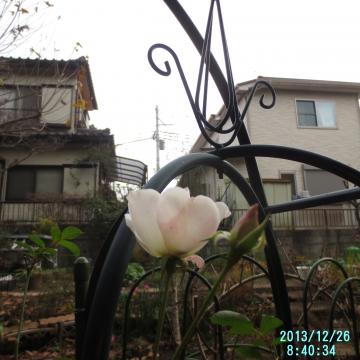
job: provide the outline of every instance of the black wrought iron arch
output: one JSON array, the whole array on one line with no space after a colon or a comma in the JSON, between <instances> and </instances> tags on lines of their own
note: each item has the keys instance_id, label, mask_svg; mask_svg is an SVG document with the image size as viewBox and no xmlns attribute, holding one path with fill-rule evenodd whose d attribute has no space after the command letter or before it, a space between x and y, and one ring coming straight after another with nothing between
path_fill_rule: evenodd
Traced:
<instances>
[{"instance_id":1,"label":"black wrought iron arch","mask_svg":"<svg viewBox=\"0 0 360 360\"><path fill-rule=\"evenodd\" d=\"M113 323L118 300L121 292L122 282L127 266L130 260L135 242L133 235L127 227L124 220L124 211L110 232L108 237L96 262L92 275L88 292L86 310L84 318L86 331L84 335L81 359L86 360L92 359L96 360L107 359L111 339ZM200 165L213 167L228 176L245 196L249 204L257 203L258 199L254 191L237 170L229 163L212 154L200 153L187 155L179 158L165 166L146 184L145 188L150 188L161 191L176 177ZM281 281L283 274L275 243L269 239L265 251L268 257L269 267L269 276L273 283ZM286 307L287 293L286 288L282 296L284 303L279 302L274 304L279 308ZM261 214L265 215L264 209L260 206ZM267 230L271 227L269 223Z\"/></svg>"},{"instance_id":2,"label":"black wrought iron arch","mask_svg":"<svg viewBox=\"0 0 360 360\"><path fill-rule=\"evenodd\" d=\"M303 150L271 145L250 145L250 140L240 114L246 112L248 105L241 112L234 104L234 89L225 36L221 28L227 73L225 78L210 51L208 31L204 40L177 0L164 0L186 31L201 55L201 63L212 76L227 107L226 112L233 125L234 133L231 139L238 139L240 146L228 148L220 148L225 144L214 144L217 150L212 153L193 154L182 157L165 166L144 187L161 191L176 177L200 165L212 167L228 176L240 190L250 204L259 203L261 221L267 213L274 213L321 205L333 202L360 198L360 188L350 189L286 203L268 206L255 157L266 157L287 159L312 165L340 176L358 186L360 185L360 172L332 159ZM117 302L121 292L122 280L129 262L135 242L134 238L124 221L125 210L113 226L106 240L94 267L87 296L87 302L83 318L86 331L84 335L81 357L82 360L106 360L108 355ZM285 330L292 330L291 313L282 266L275 242L275 237L270 223L266 229L267 244L265 252L277 316L283 320ZM204 111L200 110L198 100L190 101L196 120L204 124L207 129L221 131L226 119L222 119L220 128L211 126L204 121ZM249 176L249 185L235 167L224 159L243 156ZM150 55L150 61L161 75L169 75L171 70L167 62L165 71L155 65ZM177 61L177 56L170 48L166 46L175 61ZM255 94L256 84L250 91L250 99ZM219 0L211 0L211 7L215 4L219 7ZM186 79L181 75L184 85L186 85ZM271 85L266 85L272 94ZM262 96L260 105L265 105Z\"/></svg>"}]
</instances>

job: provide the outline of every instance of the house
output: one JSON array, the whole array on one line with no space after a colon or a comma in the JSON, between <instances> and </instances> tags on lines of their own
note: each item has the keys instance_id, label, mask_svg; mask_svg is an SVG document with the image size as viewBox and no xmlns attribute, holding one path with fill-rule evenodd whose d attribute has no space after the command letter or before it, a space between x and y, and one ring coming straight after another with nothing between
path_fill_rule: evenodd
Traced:
<instances>
[{"instance_id":1,"label":"house","mask_svg":"<svg viewBox=\"0 0 360 360\"><path fill-rule=\"evenodd\" d=\"M89 125L89 112L98 109L88 61L82 57L74 60L56 60L0 58L0 224L33 224L41 218L51 218L59 223L80 225L90 221L89 213L84 210L81 200L95 195L104 190L113 195L110 186L113 181L122 181L138 185L143 184L146 179L146 166L141 162L116 156L113 136L108 129L100 130Z\"/></svg>"},{"instance_id":2,"label":"house","mask_svg":"<svg viewBox=\"0 0 360 360\"><path fill-rule=\"evenodd\" d=\"M244 121L252 144L270 144L288 146L307 150L333 158L360 170L360 110L359 105L360 83L282 78L261 77L257 79L240 83L235 87L240 111L244 108L250 89L257 80L264 80L271 84L276 93L276 105L271 109L264 109L258 104L262 94L266 104L268 94L265 88L258 90L251 103ZM256 158L269 204L275 204L290 201L296 198L305 197L342 189L348 185L339 177L307 165L287 160L266 158ZM299 229L359 227L354 214L354 209L344 204L338 204L324 209L312 209L275 215L273 219L274 227L280 229ZM209 168L201 168L182 177L182 184L190 187L193 193L205 193L219 200L225 200L232 209L238 212L233 221L238 217L247 206L245 199L226 179L219 179L215 171ZM207 151L211 148L201 134L193 145L191 152ZM240 171L243 176L248 178L243 158L230 160ZM217 114L211 116L210 122L215 125L222 117L227 109L223 107ZM223 142L228 139L228 134L209 133L216 142ZM232 145L238 145L237 138Z\"/></svg>"}]
</instances>

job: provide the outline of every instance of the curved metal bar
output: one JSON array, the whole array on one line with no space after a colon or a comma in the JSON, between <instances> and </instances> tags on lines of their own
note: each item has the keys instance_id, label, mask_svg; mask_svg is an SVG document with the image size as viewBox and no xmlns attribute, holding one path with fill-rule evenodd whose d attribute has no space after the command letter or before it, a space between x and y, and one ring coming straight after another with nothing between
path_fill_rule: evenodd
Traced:
<instances>
[{"instance_id":1,"label":"curved metal bar","mask_svg":"<svg viewBox=\"0 0 360 360\"><path fill-rule=\"evenodd\" d=\"M177 0L163 0L184 29L187 34L200 54L204 45L204 41L200 33L188 15L184 10ZM263 206L267 206L267 202L264 190L262 184L256 161L255 159L250 157L251 158L245 158L246 167L249 175L249 179L250 183L260 200ZM213 55L210 55L209 71L225 104L229 96L229 91L227 82L222 72ZM247 132L245 126L242 126L237 135L239 144L250 144L250 140ZM274 241L274 235L270 230L267 236ZM230 120L234 123L235 119L232 115Z\"/></svg>"},{"instance_id":2,"label":"curved metal bar","mask_svg":"<svg viewBox=\"0 0 360 360\"><path fill-rule=\"evenodd\" d=\"M149 270L136 281L131 288L125 302L124 315L124 322L122 342L122 360L126 360L127 343L128 339L128 325L129 311L131 299L134 292L141 282L142 282L148 277L154 273L160 271L162 267L156 267L156 268Z\"/></svg>"},{"instance_id":3,"label":"curved metal bar","mask_svg":"<svg viewBox=\"0 0 360 360\"><path fill-rule=\"evenodd\" d=\"M349 277L346 271L342 265L336 260L332 258L324 258L315 262L310 269L308 276L306 278L304 287L303 298L303 302L304 328L307 332L309 330L308 323L308 314L307 301L307 297L309 289L313 275L317 269L321 264L326 262L330 262L337 266L340 270L345 278L345 279Z\"/></svg>"},{"instance_id":4,"label":"curved metal bar","mask_svg":"<svg viewBox=\"0 0 360 360\"><path fill-rule=\"evenodd\" d=\"M360 198L360 188L356 187L351 189L341 190L314 196L307 198L299 199L288 202L273 205L266 207L266 211L272 214L284 212L284 211L297 210L317 206L321 206L338 202L348 201Z\"/></svg>"},{"instance_id":5,"label":"curved metal bar","mask_svg":"<svg viewBox=\"0 0 360 360\"><path fill-rule=\"evenodd\" d=\"M125 214L128 210L126 207L119 216L119 218L115 221L110 230L101 248L94 264L94 266L90 276L88 289L86 297L85 316L87 322L89 315L89 310L91 309L96 290L97 284L98 284L101 272L107 256L111 247L114 237L120 226L123 218ZM130 247L128 251L132 251L132 247ZM124 274L125 274L126 269L125 267Z\"/></svg>"},{"instance_id":6,"label":"curved metal bar","mask_svg":"<svg viewBox=\"0 0 360 360\"><path fill-rule=\"evenodd\" d=\"M131 288L125 302L124 317L124 323L122 343L123 347L122 352L122 359L126 360L126 355L128 335L128 316L130 305L132 298L134 292L139 285L147 278L156 272L161 271L161 267L157 267L148 271L135 282ZM196 271L191 269L185 270L190 273L192 278L196 277L202 281L208 288L209 290L213 287L208 280L203 276ZM219 345L220 359L223 360L223 341L222 332L219 328ZM215 310L217 311L221 308L217 297L214 297ZM186 307L186 303L184 303L184 308Z\"/></svg>"},{"instance_id":7,"label":"curved metal bar","mask_svg":"<svg viewBox=\"0 0 360 360\"><path fill-rule=\"evenodd\" d=\"M123 220L124 216L124 211L112 228L97 261L95 265L96 270L91 278L89 288L90 290L87 296L86 313L86 331L84 335L81 358L83 360L106 360L108 355L111 340L112 328L118 300L122 286L122 280L126 271L127 266L131 258L135 241L134 237L129 229ZM199 165L206 165L221 169L223 161L216 156L208 154L191 154L176 160L161 169L147 184L145 188L152 188L161 191L175 178L185 172Z\"/></svg>"},{"instance_id":8,"label":"curved metal bar","mask_svg":"<svg viewBox=\"0 0 360 360\"><path fill-rule=\"evenodd\" d=\"M258 267L268 276L269 274L266 268L265 268L256 260L250 256L246 255L243 255L241 258L246 260L252 263ZM218 254L212 255L205 259L205 264L206 264L217 259L218 258L222 257L226 257L227 253L220 253L222 254Z\"/></svg>"},{"instance_id":9,"label":"curved metal bar","mask_svg":"<svg viewBox=\"0 0 360 360\"><path fill-rule=\"evenodd\" d=\"M270 271L277 273L270 276L273 291L277 314L283 320L285 329L290 330L292 329L291 313L289 303L285 304L283 299L288 299L286 284L282 272L282 268L279 256L276 247L275 240L275 236L270 225L266 229L266 236L268 241L268 245L265 249L265 253L269 266ZM204 41L198 30L177 0L164 0L164 1L182 26L197 49L200 54L204 45ZM263 207L267 207L267 201L259 172L255 158L251 157L246 157L245 162L249 178L250 184L256 193L260 203ZM214 57L210 54L210 59L209 70L220 93L225 104L229 96L229 92L228 85L223 74ZM236 136L240 144L250 144L250 140L247 132L245 126L240 126ZM233 125L236 120L233 113L231 119ZM260 220L265 219L262 213ZM209 138L206 134L205 138L209 141ZM215 143L211 145L218 147ZM231 137L230 142L234 141Z\"/></svg>"},{"instance_id":10,"label":"curved metal bar","mask_svg":"<svg viewBox=\"0 0 360 360\"><path fill-rule=\"evenodd\" d=\"M341 163L317 154L302 150L277 146L263 145L244 145L226 149L222 149L215 152L224 158L225 155L230 157L241 156L261 156L285 158L285 159L299 161L314 165L341 176L350 181L358 184L360 179L359 172ZM249 185L247 188L243 179L236 169L225 162L222 162L216 155L210 154L191 154L185 157L181 157L163 168L150 180L146 187L161 190L175 177L199 165L206 165L214 167L227 174L236 185L241 184L246 190L251 198L250 204L258 201L257 197ZM280 261L276 265L270 264L269 269L274 271L272 283L277 311L279 315L282 319L286 318L282 305L286 302L287 291L284 283L284 288L276 290L280 283L278 276L282 277L282 269ZM114 253L118 254L121 242L120 238L125 237L132 239L126 242L125 247L127 250L125 253L129 260L133 245L133 239L130 232L124 224L122 223L117 231L113 242L108 249L111 253L115 247ZM265 250L273 253L267 255L268 261L272 261L278 257L275 243L269 244L269 238L267 235L268 245ZM111 274L118 278L120 283L127 266L128 260L120 262L122 267L121 271L115 275L113 269L108 271L111 279ZM101 274L97 279L97 287L96 292L103 291L106 283L105 276ZM119 264L118 259L114 260L111 256L105 260L102 272L105 274L106 263L114 262L114 267ZM98 296L94 296L93 302L93 306L97 307L96 303L102 303ZM291 317L284 321L291 327ZM90 314L88 319L100 317L94 314ZM86 340L87 344L94 342ZM285 296L285 300L279 299ZM126 252L130 250L130 254Z\"/></svg>"},{"instance_id":11,"label":"curved metal bar","mask_svg":"<svg viewBox=\"0 0 360 360\"><path fill-rule=\"evenodd\" d=\"M316 153L305 150L290 147L275 145L247 145L234 146L213 151L208 152L214 154L222 158L228 159L236 157L266 157L277 158L295 161L308 164L333 173L359 186L360 186L360 172L338 161Z\"/></svg>"},{"instance_id":12,"label":"curved metal bar","mask_svg":"<svg viewBox=\"0 0 360 360\"><path fill-rule=\"evenodd\" d=\"M187 34L193 43L195 47L201 56L204 45L204 41L200 33L188 15L184 10L177 0L164 0L164 2L168 7L184 29ZM214 56L210 52L209 71L217 87L225 104L229 97L228 90L228 85L226 80Z\"/></svg>"},{"instance_id":13,"label":"curved metal bar","mask_svg":"<svg viewBox=\"0 0 360 360\"><path fill-rule=\"evenodd\" d=\"M276 95L274 90L272 86L267 82L263 80L257 80L254 85L250 90L250 93L247 101L242 114L242 118L243 120L245 116L251 102L256 91L259 86L259 85L263 85L269 90L272 97L271 103L267 105L264 101L264 94L260 96L259 102L260 106L264 108L265 109L270 109L275 106L276 99Z\"/></svg>"},{"instance_id":14,"label":"curved metal bar","mask_svg":"<svg viewBox=\"0 0 360 360\"><path fill-rule=\"evenodd\" d=\"M265 86L270 92L272 96L272 100L270 104L265 104L264 99L264 93L260 98L259 102L262 107L266 109L270 109L274 106L276 97L275 92L271 85L265 81L261 80L255 82L254 86L250 89L250 93L241 116L236 103L236 96L233 88L229 88L229 100L226 106L227 111L221 123L217 126L214 126L206 119L205 108L202 113L199 106L199 89L197 88L195 100L193 98L179 59L175 52L167 45L158 43L151 46L148 51L148 60L152 68L158 73L163 76L169 76L171 73L171 68L168 61L164 61L165 71L158 66L157 66L153 58L153 52L157 49L162 49L168 52L173 58L177 68L187 96L202 135L209 143L217 148L227 146L231 144L237 136L239 132L250 104L257 89L261 85ZM233 133L229 139L223 143L219 143L213 140L212 139L207 132L207 130L213 131L222 134ZM227 129L223 129L223 126L231 114L233 115L233 125ZM201 63L200 70L201 72L203 63ZM198 82L198 88L201 85Z\"/></svg>"},{"instance_id":15,"label":"curved metal bar","mask_svg":"<svg viewBox=\"0 0 360 360\"><path fill-rule=\"evenodd\" d=\"M257 81L250 92L250 96L242 114L240 114L237 104L229 54L219 0L212 0L210 4L210 8L204 40L186 13L177 1L169 1L165 0L165 2L177 18L195 45L201 56L197 85L195 95L195 101L192 97L178 59L174 51L165 45L161 44L157 44L150 48L148 55L149 61L151 65L159 74L167 76L171 73L169 63L165 61L166 71L162 70L156 66L152 58L152 51L157 47L161 47L170 52L174 59L178 68L191 106L200 130L206 141L216 148L224 147L231 144L238 135L244 139L245 144L250 142L245 129L242 131L244 135L239 134L243 124L243 120L253 96L259 84L263 84L270 89L274 99L270 105L265 104L263 94L260 99L260 105L264 108L269 108L273 106L275 102L275 93L270 84L262 80ZM210 72L223 99L226 108L226 112L218 125L214 126L207 121L206 116L206 100L208 81L208 72ZM217 8L227 77L227 81L210 51L212 26L213 12L215 2ZM206 130L214 131L221 134L232 133L231 138L223 143L219 143L211 139ZM203 108L201 112L200 108L199 101L200 90L204 65L206 65L205 75ZM227 129L222 129L229 118L231 118L233 125Z\"/></svg>"},{"instance_id":16,"label":"curved metal bar","mask_svg":"<svg viewBox=\"0 0 360 360\"><path fill-rule=\"evenodd\" d=\"M167 61L164 62L165 70L164 70L157 66L153 58L153 54L154 50L158 49L162 49L168 52L172 57L178 70L179 74L192 109L201 131L204 128L201 123L205 124L206 127L211 130L220 132L220 133L224 134L232 132L239 125L233 125L230 129L223 130L218 127L213 126L206 120L205 116L201 113L200 108L198 102L198 93L194 101L187 81L179 59L177 55L174 50L165 44L158 43L151 46L148 51L148 60L152 68L159 74L163 76L167 76L171 75L171 68L169 62Z\"/></svg>"},{"instance_id":17,"label":"curved metal bar","mask_svg":"<svg viewBox=\"0 0 360 360\"><path fill-rule=\"evenodd\" d=\"M185 330L187 318L186 320L186 308L188 296L189 291L192 283L193 277L194 276L190 277L189 278L186 285L184 293L184 303L183 324L183 331ZM269 276L268 271L259 263L256 260L249 256L243 254L242 258L252 263L260 268L264 273L267 277ZM223 253L219 254L216 254L209 257L204 260L205 264L205 265L212 261L213 261L219 258L225 258L227 254L228 253Z\"/></svg>"},{"instance_id":18,"label":"curved metal bar","mask_svg":"<svg viewBox=\"0 0 360 360\"><path fill-rule=\"evenodd\" d=\"M267 242L264 250L267 262L270 282L272 288L277 316L283 320L285 330L292 330L292 322L290 305L288 299L288 293L279 254L275 242L275 237L272 230L271 222L270 220L265 230ZM224 161L223 165L224 167L223 171L229 178L241 191L250 206L255 203L262 203L255 192L237 170L234 166ZM260 219L264 219L266 211L261 205L259 209Z\"/></svg>"},{"instance_id":19,"label":"curved metal bar","mask_svg":"<svg viewBox=\"0 0 360 360\"><path fill-rule=\"evenodd\" d=\"M329 319L329 332L332 333L333 327L334 313L338 297L345 286L348 286L350 301L350 308L353 321L353 327L352 331L353 335L353 341L355 353L357 358L360 358L359 340L358 335L357 319L354 301L354 297L351 285L352 282L358 282L360 286L360 277L349 277L339 285L335 292L335 294L331 305Z\"/></svg>"},{"instance_id":20,"label":"curved metal bar","mask_svg":"<svg viewBox=\"0 0 360 360\"><path fill-rule=\"evenodd\" d=\"M191 269L187 269L187 270L191 275L191 279L195 277L196 277L202 281L207 287L210 291L212 288L212 284L203 276L196 271ZM220 360L224 360L224 352L223 337L222 328L219 326L217 326L218 331L219 345L219 350ZM220 304L218 299L217 296L214 296L214 301L215 311L219 311L220 309ZM187 306L187 298L184 297L184 313L185 315L185 310ZM186 290L186 294L188 295L188 290Z\"/></svg>"},{"instance_id":21,"label":"curved metal bar","mask_svg":"<svg viewBox=\"0 0 360 360\"><path fill-rule=\"evenodd\" d=\"M346 271L342 265L336 260L332 258L324 258L315 262L310 269L309 273L305 281L305 283L303 295L303 312L304 328L307 332L309 331L308 320L308 316L307 297L312 277L315 272L320 265L325 262L330 262L337 266L339 268L343 275L346 280L348 277L348 275ZM307 355L307 359L311 359L310 355Z\"/></svg>"},{"instance_id":22,"label":"curved metal bar","mask_svg":"<svg viewBox=\"0 0 360 360\"><path fill-rule=\"evenodd\" d=\"M158 73L163 76L169 76L171 73L171 68L168 61L165 61L165 70L160 69L155 63L153 59L153 51L156 49L163 49L167 51L173 58L175 62L177 68L187 96L199 127L201 133L208 142L216 147L222 146L217 143L218 142L213 141L206 131L204 124L206 124L206 127L212 126L208 123L195 102L193 98L185 76L179 60L175 52L168 46L164 44L155 44L150 47L148 54L148 60L152 68ZM230 132L234 129L230 129L228 130L224 130L224 132ZM234 128L238 127L238 124L234 124Z\"/></svg>"},{"instance_id":23,"label":"curved metal bar","mask_svg":"<svg viewBox=\"0 0 360 360\"><path fill-rule=\"evenodd\" d=\"M152 68L158 73L163 76L169 76L171 73L171 68L168 61L164 63L166 70L160 69L155 63L153 59L153 51L156 49L162 49L168 52L173 58L179 73L182 82L188 99L194 114L200 130L202 134L206 139L210 143L214 146L218 146L218 144L211 139L207 133L203 124L203 123L207 123L199 108L198 104L196 104L193 98L188 84L180 62L175 52L168 46L164 44L159 43L151 46L148 51L148 60Z\"/></svg>"},{"instance_id":24,"label":"curved metal bar","mask_svg":"<svg viewBox=\"0 0 360 360\"><path fill-rule=\"evenodd\" d=\"M87 321L82 354L82 360L105 360L108 354L110 344L112 329L118 298L121 292L122 280L131 257L135 239L123 220L123 213L116 223L115 233L111 232L113 240L109 239L98 266L100 270L97 276L92 279L93 294L87 309ZM161 191L177 176L200 165L213 167L224 173L238 186L243 187L245 196L251 205L258 201L257 197L251 188L233 166L213 154L192 154L178 158L161 169L148 183L145 187ZM286 328L291 328L291 318L287 300L287 293L285 281L281 289L282 269L275 244L269 242L269 237L265 252L272 252L267 255L270 270L274 261L279 263L274 265L270 277L274 293L275 302L278 316L287 324ZM260 206L260 211L263 215L264 211Z\"/></svg>"},{"instance_id":25,"label":"curved metal bar","mask_svg":"<svg viewBox=\"0 0 360 360\"><path fill-rule=\"evenodd\" d=\"M189 87L179 59L176 53L168 46L164 44L158 43L151 46L148 51L148 60L152 68L158 73L163 76L169 76L171 73L171 68L169 62L165 61L164 63L166 70L163 70L156 65L153 59L153 51L157 49L162 49L168 52L173 58L184 86L187 96L192 108L195 109L195 104Z\"/></svg>"},{"instance_id":26,"label":"curved metal bar","mask_svg":"<svg viewBox=\"0 0 360 360\"><path fill-rule=\"evenodd\" d=\"M187 34L200 54L204 46L204 41L200 33L188 15L184 10L177 0L163 0L184 29ZM246 169L249 175L249 180L250 184L255 191L259 199L262 206L267 206L267 202L261 179L255 158L245 158ZM227 82L222 72L213 55L210 53L209 71L225 104L229 96L229 91ZM250 140L245 126L240 126L236 136L238 140L239 144L250 144ZM267 234L267 238L271 243L275 243L275 237L271 229L268 227ZM284 319L285 326L288 327L292 317L288 314ZM236 120L233 113L230 117L233 124L234 124ZM274 294L276 300L281 295ZM272 255L276 257L276 253Z\"/></svg>"}]
</instances>

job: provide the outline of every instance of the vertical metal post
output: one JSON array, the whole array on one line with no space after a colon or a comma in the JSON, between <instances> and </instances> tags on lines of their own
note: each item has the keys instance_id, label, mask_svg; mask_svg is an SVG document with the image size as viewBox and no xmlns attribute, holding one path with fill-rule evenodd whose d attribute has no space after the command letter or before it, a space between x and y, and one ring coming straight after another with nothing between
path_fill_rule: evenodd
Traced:
<instances>
[{"instance_id":1,"label":"vertical metal post","mask_svg":"<svg viewBox=\"0 0 360 360\"><path fill-rule=\"evenodd\" d=\"M78 257L74 263L74 271L75 293L75 356L76 360L80 360L81 356L81 348L85 331L85 310L86 298L88 286L90 270L89 261L84 257Z\"/></svg>"}]
</instances>

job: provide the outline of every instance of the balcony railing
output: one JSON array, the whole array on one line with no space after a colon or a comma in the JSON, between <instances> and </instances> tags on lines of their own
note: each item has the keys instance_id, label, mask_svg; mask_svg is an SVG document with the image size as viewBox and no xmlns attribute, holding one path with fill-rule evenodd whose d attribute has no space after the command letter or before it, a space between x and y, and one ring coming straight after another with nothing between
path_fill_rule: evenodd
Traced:
<instances>
[{"instance_id":1,"label":"balcony railing","mask_svg":"<svg viewBox=\"0 0 360 360\"><path fill-rule=\"evenodd\" d=\"M313 230L336 229L348 229L360 227L359 223L357 222L355 209L317 208L310 209L298 210L271 215L272 227L277 230ZM232 216L223 227L227 227L235 223L247 209L231 209Z\"/></svg>"},{"instance_id":2,"label":"balcony railing","mask_svg":"<svg viewBox=\"0 0 360 360\"><path fill-rule=\"evenodd\" d=\"M0 224L7 224L28 225L36 223L42 218L50 218L59 223L74 225L86 224L90 221L91 217L89 213L89 209L86 209L80 202L11 202L0 202Z\"/></svg>"},{"instance_id":3,"label":"balcony railing","mask_svg":"<svg viewBox=\"0 0 360 360\"><path fill-rule=\"evenodd\" d=\"M88 208L84 207L80 202L70 202L65 202L0 202L0 224L34 224L42 218L50 218L59 223L77 225L89 223L91 219L91 215ZM296 230L349 229L359 227L356 217L356 209L315 208L275 214L271 216L273 227L278 230ZM231 209L232 216L224 221L223 227L231 227L246 211L246 209Z\"/></svg>"}]
</instances>

